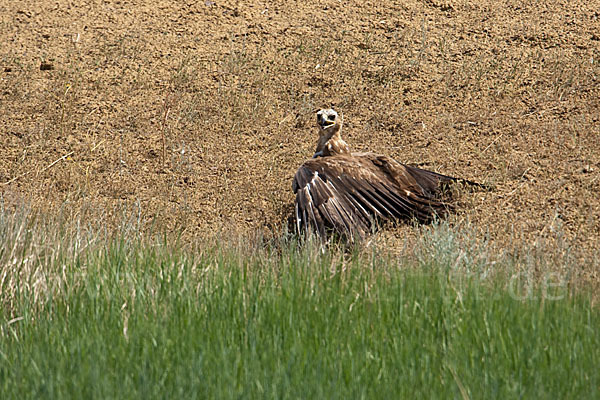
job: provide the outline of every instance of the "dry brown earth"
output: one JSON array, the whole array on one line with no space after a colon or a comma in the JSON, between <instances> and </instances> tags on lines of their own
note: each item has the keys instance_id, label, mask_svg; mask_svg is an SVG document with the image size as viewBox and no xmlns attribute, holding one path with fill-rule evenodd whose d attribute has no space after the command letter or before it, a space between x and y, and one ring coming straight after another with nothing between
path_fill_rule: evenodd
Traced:
<instances>
[{"instance_id":1,"label":"dry brown earth","mask_svg":"<svg viewBox=\"0 0 600 400\"><path fill-rule=\"evenodd\" d=\"M494 192L463 195L464 212L452 219L457 225L464 221L499 247L567 239L571 245L593 259L598 253L600 234L600 7L598 1L417 0L364 2L340 1L111 1L0 1L0 190L7 205L25 201L44 211L68 210L75 214L85 209L110 222L112 212L124 204L139 204L146 219L153 216L170 229L183 228L186 238L223 230L276 232L286 219L292 202L291 179L299 164L313 153L315 137L314 110L334 104L344 114L346 138L355 149L388 153L400 161L495 185ZM417 232L413 227L401 227L392 235L398 241Z\"/></svg>"}]
</instances>

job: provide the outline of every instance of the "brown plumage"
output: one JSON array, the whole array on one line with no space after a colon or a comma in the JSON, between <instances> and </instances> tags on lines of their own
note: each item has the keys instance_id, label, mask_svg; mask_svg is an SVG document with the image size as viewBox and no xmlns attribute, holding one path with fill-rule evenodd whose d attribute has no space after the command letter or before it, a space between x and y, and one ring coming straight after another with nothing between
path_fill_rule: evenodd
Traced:
<instances>
[{"instance_id":1,"label":"brown plumage","mask_svg":"<svg viewBox=\"0 0 600 400\"><path fill-rule=\"evenodd\" d=\"M440 198L445 184L458 181L477 186L484 186L474 182L447 176L399 163L389 157L368 153L351 153L348 146L341 138L341 130L342 124L338 115L333 109L318 111L319 138L314 156L300 167L293 180L293 189L296 194L295 209L295 218L298 231L308 230L316 232L320 236L324 237L331 231L337 232L351 241L363 238L374 229L378 220L415 219L422 223L430 222L436 215L443 216L454 207Z\"/></svg>"}]
</instances>

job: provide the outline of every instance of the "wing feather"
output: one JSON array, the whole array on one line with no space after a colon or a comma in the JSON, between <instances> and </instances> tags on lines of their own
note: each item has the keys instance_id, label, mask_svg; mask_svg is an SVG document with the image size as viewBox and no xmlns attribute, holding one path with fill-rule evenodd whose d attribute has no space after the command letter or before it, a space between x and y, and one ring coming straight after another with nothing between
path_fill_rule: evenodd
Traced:
<instances>
[{"instance_id":1,"label":"wing feather","mask_svg":"<svg viewBox=\"0 0 600 400\"><path fill-rule=\"evenodd\" d=\"M323 236L332 230L352 240L362 238L372 230L377 220L392 220L404 218L415 218L421 222L428 222L437 214L444 214L451 206L435 198L444 175L423 173L417 168L407 167L387 157L368 154L354 155L345 154L312 159L305 162L299 169L294 178L293 187L296 194L296 225L298 230L312 230Z\"/></svg>"}]
</instances>

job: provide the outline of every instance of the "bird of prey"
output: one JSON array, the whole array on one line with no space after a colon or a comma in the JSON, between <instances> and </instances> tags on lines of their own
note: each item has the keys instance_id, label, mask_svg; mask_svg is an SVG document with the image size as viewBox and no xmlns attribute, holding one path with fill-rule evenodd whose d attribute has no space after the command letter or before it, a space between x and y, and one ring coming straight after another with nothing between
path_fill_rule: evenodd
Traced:
<instances>
[{"instance_id":1,"label":"bird of prey","mask_svg":"<svg viewBox=\"0 0 600 400\"><path fill-rule=\"evenodd\" d=\"M459 178L447 176L400 163L387 156L370 153L352 153L348 145L341 137L342 120L334 109L322 109L317 112L317 121L319 129L319 137L314 155L300 166L293 180L293 190L296 195L295 204L295 222L298 232L311 231L324 238L334 232L353 242L364 238L374 230L379 221L414 219L421 223L431 222L436 216L443 216L455 207L442 198L446 185L455 182L463 182L470 185L483 186L477 183Z\"/></svg>"}]
</instances>

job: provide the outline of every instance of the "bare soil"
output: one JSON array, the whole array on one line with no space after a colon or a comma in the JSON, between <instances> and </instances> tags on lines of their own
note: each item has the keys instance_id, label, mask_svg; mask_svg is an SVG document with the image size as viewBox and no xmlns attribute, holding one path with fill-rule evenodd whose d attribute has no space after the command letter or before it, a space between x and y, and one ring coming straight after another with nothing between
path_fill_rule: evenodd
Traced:
<instances>
[{"instance_id":1,"label":"bare soil","mask_svg":"<svg viewBox=\"0 0 600 400\"><path fill-rule=\"evenodd\" d=\"M316 139L315 110L333 105L343 114L345 138L355 150L389 154L399 161L493 185L495 190L461 195L462 210L452 222L468 221L481 237L503 247L564 239L593 259L598 253L600 228L600 5L597 1L437 0L375 1L150 1L0 1L0 190L6 205L24 202L44 212L92 213L106 221L118 221L113 215L125 205L141 210L141 215L190 238L222 231L277 233L285 223L293 202L290 182L298 166L313 153ZM396 228L392 235L398 246L419 230L410 226Z\"/></svg>"}]
</instances>

